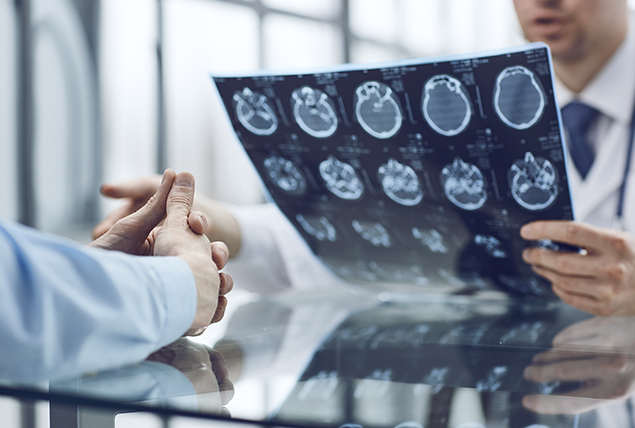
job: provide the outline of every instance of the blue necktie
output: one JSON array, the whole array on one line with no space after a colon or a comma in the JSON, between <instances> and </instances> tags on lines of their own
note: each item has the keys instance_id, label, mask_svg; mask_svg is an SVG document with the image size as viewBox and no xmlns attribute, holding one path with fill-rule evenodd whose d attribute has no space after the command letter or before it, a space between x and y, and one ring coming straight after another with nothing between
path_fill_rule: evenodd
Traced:
<instances>
[{"instance_id":1,"label":"blue necktie","mask_svg":"<svg viewBox=\"0 0 635 428\"><path fill-rule=\"evenodd\" d=\"M568 140L571 157L575 165L584 180L593 163L595 155L588 141L587 136L590 127L599 113L599 111L585 104L575 101L568 104L562 108L562 115L563 123L568 132Z\"/></svg>"}]
</instances>

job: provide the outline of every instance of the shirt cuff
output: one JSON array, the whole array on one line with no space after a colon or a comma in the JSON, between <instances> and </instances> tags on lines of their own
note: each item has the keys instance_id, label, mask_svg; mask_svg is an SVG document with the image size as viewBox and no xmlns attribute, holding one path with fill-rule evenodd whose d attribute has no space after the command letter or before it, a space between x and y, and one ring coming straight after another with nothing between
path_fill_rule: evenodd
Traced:
<instances>
[{"instance_id":1,"label":"shirt cuff","mask_svg":"<svg viewBox=\"0 0 635 428\"><path fill-rule=\"evenodd\" d=\"M191 270L185 261L177 257L146 257L144 260L157 277L163 291L164 305L166 313L166 320L157 344L158 349L173 342L183 335L190 327L196 315L197 303L197 292L195 280Z\"/></svg>"}]
</instances>

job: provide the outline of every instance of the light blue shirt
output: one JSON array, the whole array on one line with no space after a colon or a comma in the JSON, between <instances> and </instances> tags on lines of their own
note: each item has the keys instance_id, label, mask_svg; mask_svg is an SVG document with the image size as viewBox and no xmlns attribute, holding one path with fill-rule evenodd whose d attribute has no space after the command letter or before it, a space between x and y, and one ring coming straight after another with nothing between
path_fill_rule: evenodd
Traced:
<instances>
[{"instance_id":1,"label":"light blue shirt","mask_svg":"<svg viewBox=\"0 0 635 428\"><path fill-rule=\"evenodd\" d=\"M43 381L113 367L142 360L152 352L178 339L191 326L196 310L196 288L192 272L183 260L173 257L136 257L121 253L89 248L18 225L0 222L0 379L23 381Z\"/></svg>"}]
</instances>

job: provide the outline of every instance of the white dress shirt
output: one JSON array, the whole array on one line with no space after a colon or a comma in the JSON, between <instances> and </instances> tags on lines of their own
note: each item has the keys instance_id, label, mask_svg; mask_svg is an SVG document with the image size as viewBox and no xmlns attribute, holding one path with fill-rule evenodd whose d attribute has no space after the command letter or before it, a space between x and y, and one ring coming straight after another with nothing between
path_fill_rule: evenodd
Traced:
<instances>
[{"instance_id":1,"label":"white dress shirt","mask_svg":"<svg viewBox=\"0 0 635 428\"><path fill-rule=\"evenodd\" d=\"M572 162L569 166L569 180L574 202L574 212L577 220L603 227L622 228L635 233L635 188L634 173L629 174L626 192L623 225L619 224L616 215L620 189L624 176L625 159L633 109L635 102L635 25L631 25L625 40L608 62L582 92L576 95L560 82L556 80L556 95L559 105L563 107L574 99L589 105L600 112L600 116L589 132L589 139L596 155L595 160L585 180L582 179Z\"/></svg>"},{"instance_id":2,"label":"white dress shirt","mask_svg":"<svg viewBox=\"0 0 635 428\"><path fill-rule=\"evenodd\" d=\"M0 379L38 382L117 366L142 360L152 352L178 339L190 327L196 311L196 288L192 272L184 261L171 257L135 257L121 253L82 247L72 242L49 236L26 227L0 222Z\"/></svg>"}]
</instances>

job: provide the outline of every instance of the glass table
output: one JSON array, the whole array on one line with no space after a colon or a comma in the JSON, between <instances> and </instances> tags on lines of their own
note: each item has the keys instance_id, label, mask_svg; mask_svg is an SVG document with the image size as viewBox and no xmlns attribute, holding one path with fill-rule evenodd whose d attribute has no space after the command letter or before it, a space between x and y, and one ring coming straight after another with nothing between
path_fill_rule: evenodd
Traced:
<instances>
[{"instance_id":1,"label":"glass table","mask_svg":"<svg viewBox=\"0 0 635 428\"><path fill-rule=\"evenodd\" d=\"M225 319L198 337L181 339L136 364L35 385L0 382L0 395L22 400L22 426L29 427L36 401L48 402L50 427L114 427L141 414L153 415L157 424L144 425L131 422L126 426L187 427L231 425L290 427L381 428L532 428L635 427L631 398L635 377L635 317L593 317L554 300L514 299L494 293L463 296L367 293L353 288L260 295L235 290L230 297L230 307Z\"/></svg>"}]
</instances>

